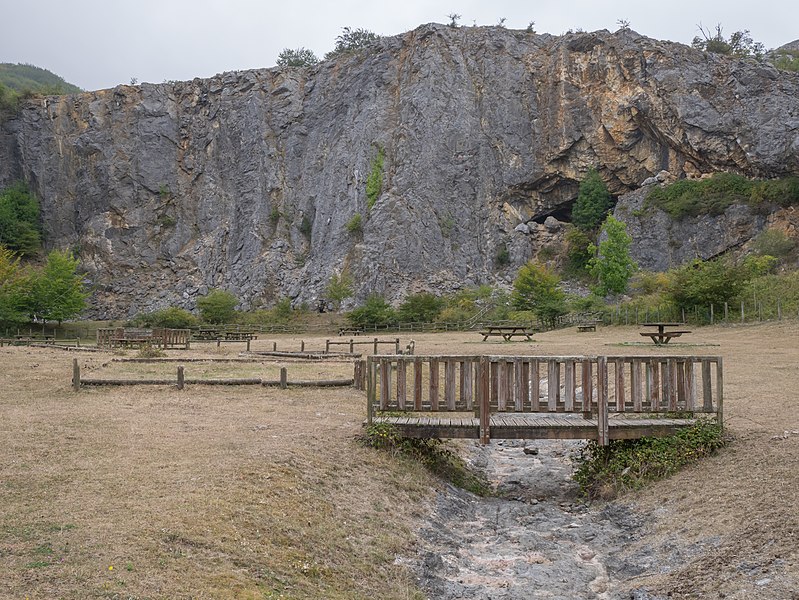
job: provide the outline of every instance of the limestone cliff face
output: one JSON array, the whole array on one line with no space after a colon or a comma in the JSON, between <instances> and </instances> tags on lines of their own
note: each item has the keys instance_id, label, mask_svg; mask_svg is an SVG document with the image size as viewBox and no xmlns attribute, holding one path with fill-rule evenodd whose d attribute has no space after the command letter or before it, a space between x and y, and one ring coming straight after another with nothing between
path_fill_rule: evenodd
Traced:
<instances>
[{"instance_id":1,"label":"limestone cliff face","mask_svg":"<svg viewBox=\"0 0 799 600\"><path fill-rule=\"evenodd\" d=\"M229 73L205 80L118 88L33 102L0 133L0 184L22 174L41 198L48 245L76 248L97 287L96 316L120 316L173 304L189 307L210 287L228 288L248 306L268 304L285 295L302 302L321 296L332 273L347 268L355 278L359 299L374 291L395 299L417 290L446 291L466 285L510 279L531 254L536 240L518 224L554 213L574 200L578 182L589 167L597 167L614 193L628 192L662 168L679 177L728 170L765 177L799 172L799 77L756 63L706 55L682 45L648 39L631 32L600 32L553 37L497 28L461 28L427 25L400 36L382 39L373 48L308 69L276 69ZM367 207L366 182L379 149L385 154L382 193L371 209ZM499 268L494 259L502 248L509 249L511 264ZM348 232L347 224L356 213L362 214L362 232Z\"/></svg>"}]
</instances>

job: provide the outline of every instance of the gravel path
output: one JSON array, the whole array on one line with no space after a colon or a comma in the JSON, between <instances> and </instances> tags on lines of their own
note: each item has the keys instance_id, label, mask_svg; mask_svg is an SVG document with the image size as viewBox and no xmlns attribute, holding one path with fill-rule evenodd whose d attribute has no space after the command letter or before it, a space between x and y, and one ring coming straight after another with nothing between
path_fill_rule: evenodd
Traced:
<instances>
[{"instance_id":1,"label":"gravel path","mask_svg":"<svg viewBox=\"0 0 799 600\"><path fill-rule=\"evenodd\" d=\"M576 485L571 480L571 456L579 450L581 443L569 441L496 441L486 448L469 442L463 446L464 454L474 467L483 470L501 497L481 498L450 486L438 497L435 508L422 532L420 551L412 563L429 598L440 599L520 600L533 598L592 599L636 598L641 600L657 598L642 591L620 595L614 592L620 582L652 570L654 551L636 556L636 565L628 562L616 551L640 536L643 524L640 517L621 504L608 504L599 509L589 508L578 499Z\"/></svg>"}]
</instances>

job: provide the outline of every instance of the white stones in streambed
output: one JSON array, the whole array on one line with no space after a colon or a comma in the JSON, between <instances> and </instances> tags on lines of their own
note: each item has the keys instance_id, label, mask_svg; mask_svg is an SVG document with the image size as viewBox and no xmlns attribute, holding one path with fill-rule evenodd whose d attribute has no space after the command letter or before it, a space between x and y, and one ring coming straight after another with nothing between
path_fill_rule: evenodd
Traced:
<instances>
[{"instance_id":1,"label":"white stones in streambed","mask_svg":"<svg viewBox=\"0 0 799 600\"><path fill-rule=\"evenodd\" d=\"M495 441L486 447L464 442L464 458L484 473L501 497L482 498L450 486L438 496L434 511L420 533L421 542L418 555L409 561L428 597L444 600L466 598L480 600L526 600L532 598L611 599L612 586L606 565L608 550L621 544L638 525L633 515L628 518L623 510L611 516L604 511L591 511L577 498L577 486L570 478L572 470L571 459L583 443L568 441Z\"/></svg>"}]
</instances>

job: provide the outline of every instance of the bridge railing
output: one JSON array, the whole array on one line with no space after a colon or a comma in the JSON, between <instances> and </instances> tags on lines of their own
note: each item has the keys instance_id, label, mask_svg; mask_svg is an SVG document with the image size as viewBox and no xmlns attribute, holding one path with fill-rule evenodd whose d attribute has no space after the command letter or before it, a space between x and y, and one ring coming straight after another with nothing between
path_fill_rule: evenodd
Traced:
<instances>
[{"instance_id":1,"label":"bridge railing","mask_svg":"<svg viewBox=\"0 0 799 600\"><path fill-rule=\"evenodd\" d=\"M608 443L608 418L625 413L685 413L687 417L697 413L714 413L721 425L723 406L723 373L722 358L717 356L435 356L377 355L368 357L366 362L367 420L370 424L375 411L402 412L474 412L481 420L481 438L492 412L581 413L587 418L596 418L600 443Z\"/></svg>"}]
</instances>

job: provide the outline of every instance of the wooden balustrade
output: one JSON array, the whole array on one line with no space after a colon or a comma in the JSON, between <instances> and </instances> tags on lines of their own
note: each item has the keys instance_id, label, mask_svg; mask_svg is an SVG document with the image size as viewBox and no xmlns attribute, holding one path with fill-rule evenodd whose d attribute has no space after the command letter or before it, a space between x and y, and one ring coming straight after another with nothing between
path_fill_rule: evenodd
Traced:
<instances>
[{"instance_id":1,"label":"wooden balustrade","mask_svg":"<svg viewBox=\"0 0 799 600\"><path fill-rule=\"evenodd\" d=\"M722 357L710 356L415 356L368 356L366 364L367 394L370 416L376 411L425 412L472 412L481 419L480 430L488 430L488 424L481 421L496 413L581 413L585 419L596 418L599 443L608 443L609 418L631 413L667 413L660 416L674 416L683 413L690 418L695 413L714 413L721 424L723 404Z\"/></svg>"}]
</instances>

